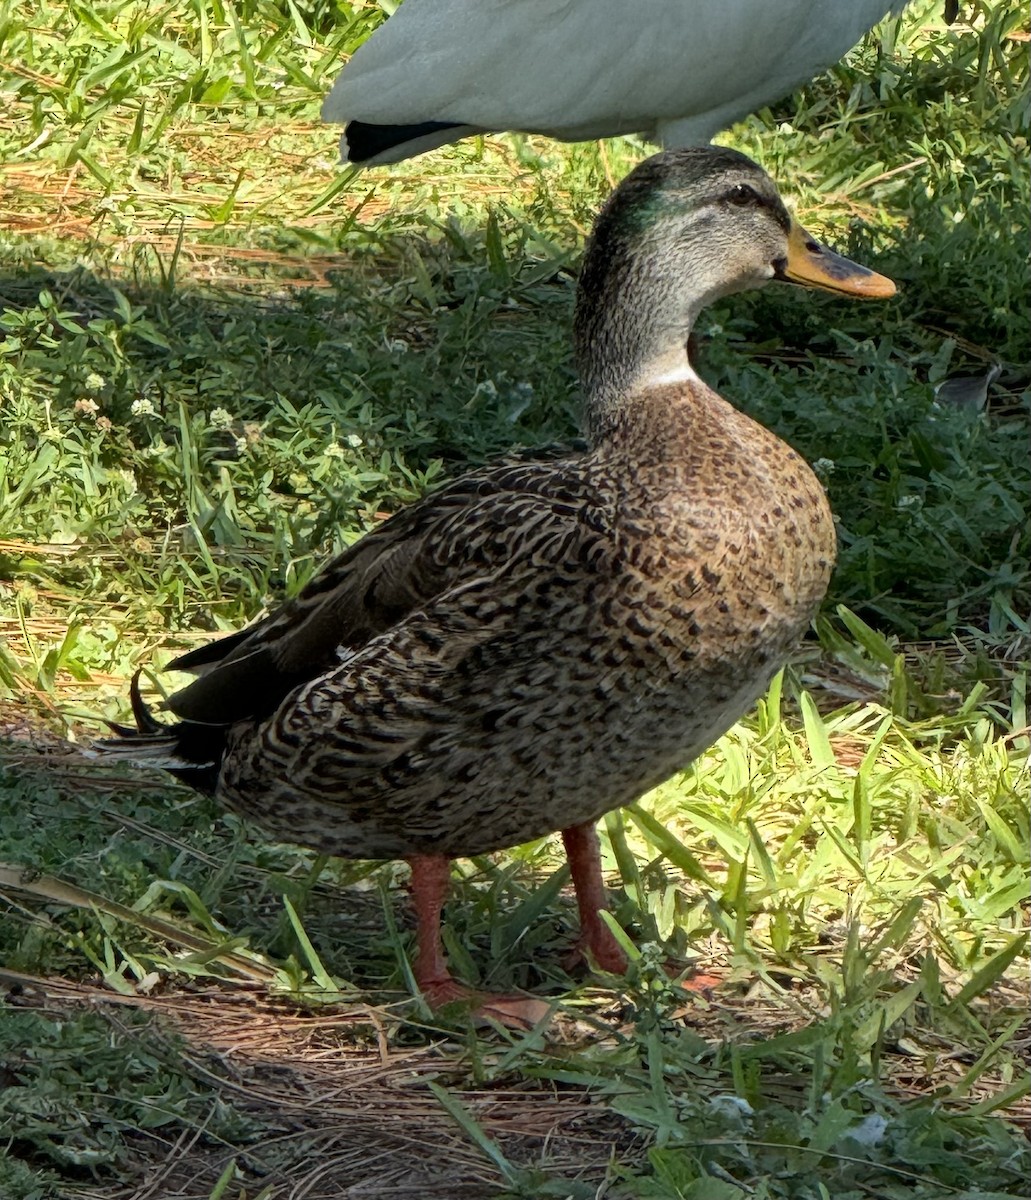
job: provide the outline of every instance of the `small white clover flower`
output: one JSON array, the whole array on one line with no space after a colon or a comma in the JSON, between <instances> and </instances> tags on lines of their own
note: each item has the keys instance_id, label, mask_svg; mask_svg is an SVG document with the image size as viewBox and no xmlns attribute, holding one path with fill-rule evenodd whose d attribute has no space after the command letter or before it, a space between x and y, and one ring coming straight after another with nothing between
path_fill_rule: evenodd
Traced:
<instances>
[{"instance_id":1,"label":"small white clover flower","mask_svg":"<svg viewBox=\"0 0 1031 1200\"><path fill-rule=\"evenodd\" d=\"M359 434L352 432L347 435L345 439L347 445L353 449L359 448L365 444L362 438Z\"/></svg>"},{"instance_id":2,"label":"small white clover flower","mask_svg":"<svg viewBox=\"0 0 1031 1200\"><path fill-rule=\"evenodd\" d=\"M90 372L87 376L84 385L87 391L96 392L104 388L106 381L103 377L95 372Z\"/></svg>"},{"instance_id":3,"label":"small white clover flower","mask_svg":"<svg viewBox=\"0 0 1031 1200\"><path fill-rule=\"evenodd\" d=\"M212 428L225 431L231 427L234 419L232 414L222 407L215 407L209 414L209 422Z\"/></svg>"},{"instance_id":4,"label":"small white clover flower","mask_svg":"<svg viewBox=\"0 0 1031 1200\"><path fill-rule=\"evenodd\" d=\"M152 401L146 397L140 397L132 401L130 409L133 416L153 416L157 414Z\"/></svg>"},{"instance_id":5,"label":"small white clover flower","mask_svg":"<svg viewBox=\"0 0 1031 1200\"><path fill-rule=\"evenodd\" d=\"M235 438L235 447L238 454L243 455L249 450L250 446L249 439L245 436Z\"/></svg>"},{"instance_id":6,"label":"small white clover flower","mask_svg":"<svg viewBox=\"0 0 1031 1200\"><path fill-rule=\"evenodd\" d=\"M874 1113L867 1116L859 1123L846 1131L847 1135L864 1147L874 1147L883 1141L886 1132L888 1128L888 1122L883 1116Z\"/></svg>"},{"instance_id":7,"label":"small white clover flower","mask_svg":"<svg viewBox=\"0 0 1031 1200\"><path fill-rule=\"evenodd\" d=\"M709 1107L721 1116L735 1118L751 1118L754 1114L754 1109L746 1099L732 1094L721 1094L709 1098Z\"/></svg>"},{"instance_id":8,"label":"small white clover flower","mask_svg":"<svg viewBox=\"0 0 1031 1200\"><path fill-rule=\"evenodd\" d=\"M326 457L331 458L340 459L345 457L346 452L342 446L335 442L328 445L325 449L324 453Z\"/></svg>"},{"instance_id":9,"label":"small white clover flower","mask_svg":"<svg viewBox=\"0 0 1031 1200\"><path fill-rule=\"evenodd\" d=\"M514 384L511 390L512 399L509 410L508 417L509 421L513 422L517 421L532 403L534 392L533 386L529 382L521 381Z\"/></svg>"}]
</instances>

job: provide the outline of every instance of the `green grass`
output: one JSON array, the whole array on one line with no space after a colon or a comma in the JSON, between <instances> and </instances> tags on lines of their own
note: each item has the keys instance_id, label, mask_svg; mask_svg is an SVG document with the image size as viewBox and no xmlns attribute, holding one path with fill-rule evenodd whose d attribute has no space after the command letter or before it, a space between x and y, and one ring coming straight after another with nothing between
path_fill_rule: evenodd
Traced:
<instances>
[{"instance_id":1,"label":"green grass","mask_svg":"<svg viewBox=\"0 0 1031 1200\"><path fill-rule=\"evenodd\" d=\"M515 1147L499 1176L521 1195L585 1194L608 1176L617 1195L665 1195L659 1182L675 1176L701 1196L726 1172L744 1181L768 1180L771 1196L808 1196L816 1178L838 1195L944 1196L977 1180L971 1195L1019 1195L1029 1154L993 1113L1016 1103L1029 1087L1017 1055L1025 994L1012 964L1027 951L1021 911L1029 863L1025 759L974 704L945 721L912 722L870 702L821 717L806 692L782 713L775 695L701 761L688 779L673 782L604 830L608 865L623 884L614 915L644 949L615 995L579 986L562 967L574 921L555 845L546 842L461 865L450 914L449 947L464 976L493 988L527 987L560 997L581 1022L559 1042L459 1038L449 1051L421 1050L420 1015L404 998L408 920L395 866L319 862L301 851L264 845L199 797L68 758L10 751L0 794L6 858L19 866L0 879L13 908L2 939L5 968L21 977L94 978L142 1021L151 996L195 990L194 1004L227 1015L240 988L268 988L314 1006L316 1025L326 1002L365 1003L330 1057L294 1046L310 1086L327 1087L381 1024L393 1055L426 1058L422 1070L461 1101L469 1090L553 1086L584 1089L636 1143L600 1174L549 1160L539 1140ZM145 1128L153 1093L132 1080L88 1101L95 1052L111 1035L97 1015L65 1008L74 995L30 983L19 1004L59 1015L73 1061L54 1063L49 1035L30 1053L24 1040L7 1061L20 1086L9 1090L5 1116L22 1158L61 1178L77 1147L58 1111L44 1116L27 1097L66 1078L65 1107L86 1104L100 1128L91 1145L101 1182L131 1176L132 1129ZM160 1084L179 1097L162 1118L174 1131L197 1129L199 1099L181 1100L194 1056L168 1047L168 1032L144 1020L118 1053L142 1056L153 1038L181 1077ZM713 1002L690 1001L660 967L667 954L693 956L727 974ZM234 1144L281 1180L294 1166L261 1153L266 1107L251 1103L238 1115ZM201 1074L203 1103L234 1106L233 1080L260 1081L263 1061L244 1052L232 1076ZM13 1009L14 1039L29 1015ZM92 896L54 885L69 880Z\"/></svg>"},{"instance_id":2,"label":"green grass","mask_svg":"<svg viewBox=\"0 0 1031 1200\"><path fill-rule=\"evenodd\" d=\"M7 741L0 757L0 976L11 989L0 1013L0 1196L245 1197L338 1196L346 1183L378 1180L384 1195L659 1198L1006 1197L1028 1194L1026 1038L1028 530L1027 61L1016 4L970 5L974 22L945 31L932 4L881 27L845 64L727 135L772 170L808 227L900 281L898 300L869 308L772 289L717 306L702 318L701 369L714 385L817 462L839 521L841 560L808 659L711 753L602 831L618 922L642 948L626 984L586 985L563 968L574 914L552 841L457 865L448 950L467 980L555 996L563 1037L443 1031L407 999L409 931L400 866L332 862L264 841L191 792L59 753L39 729L85 737L84 716L122 714L128 674L252 616L305 581L325 555L468 462L575 433L578 398L568 332L579 247L610 182L647 151L631 140L569 148L532 138L486 139L388 171L347 178L333 166L337 131L319 126L316 111L340 60L383 15L376 5L200 1L167 7L140 3L0 6L0 404L0 688ZM980 413L936 404L933 385L999 361L1004 370ZM710 1002L685 996L660 968L667 954L718 967L728 980Z\"/></svg>"}]
</instances>

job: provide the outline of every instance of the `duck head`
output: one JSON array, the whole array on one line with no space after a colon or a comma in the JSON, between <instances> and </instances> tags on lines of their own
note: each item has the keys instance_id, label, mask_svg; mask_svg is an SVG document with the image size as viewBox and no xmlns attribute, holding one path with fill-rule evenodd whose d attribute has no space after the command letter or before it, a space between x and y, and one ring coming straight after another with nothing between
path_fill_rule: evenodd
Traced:
<instances>
[{"instance_id":1,"label":"duck head","mask_svg":"<svg viewBox=\"0 0 1031 1200\"><path fill-rule=\"evenodd\" d=\"M605 409L653 381L691 377L686 341L700 310L721 297L778 280L856 298L881 299L895 294L892 281L833 252L806 232L788 212L770 176L748 157L727 148L705 147L668 151L644 161L621 183L600 213L588 244L578 289L575 329L577 359L586 396L588 428L594 426Z\"/></svg>"}]
</instances>

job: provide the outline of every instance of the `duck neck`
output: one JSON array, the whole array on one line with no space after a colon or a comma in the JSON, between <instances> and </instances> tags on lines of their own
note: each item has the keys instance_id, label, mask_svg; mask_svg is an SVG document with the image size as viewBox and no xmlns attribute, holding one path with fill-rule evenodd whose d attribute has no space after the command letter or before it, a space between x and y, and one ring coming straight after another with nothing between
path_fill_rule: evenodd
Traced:
<instances>
[{"instance_id":1,"label":"duck neck","mask_svg":"<svg viewBox=\"0 0 1031 1200\"><path fill-rule=\"evenodd\" d=\"M656 257L638 258L631 255L600 255L594 246L581 275L575 318L576 355L584 396L584 430L592 442L602 437L615 424L642 388L658 384L697 380L688 356L688 338L702 304L685 303L683 277Z\"/></svg>"},{"instance_id":2,"label":"duck neck","mask_svg":"<svg viewBox=\"0 0 1031 1200\"><path fill-rule=\"evenodd\" d=\"M627 213L619 192L601 216L589 243L579 281L574 328L576 356L585 398L584 425L589 439L596 440L617 423L622 424L643 389L655 384L697 381L689 359L688 340L700 311L719 298L764 283L769 274L756 271L749 260L739 261L732 241L721 231L711 210L665 217L659 204L638 204L638 211Z\"/></svg>"}]
</instances>

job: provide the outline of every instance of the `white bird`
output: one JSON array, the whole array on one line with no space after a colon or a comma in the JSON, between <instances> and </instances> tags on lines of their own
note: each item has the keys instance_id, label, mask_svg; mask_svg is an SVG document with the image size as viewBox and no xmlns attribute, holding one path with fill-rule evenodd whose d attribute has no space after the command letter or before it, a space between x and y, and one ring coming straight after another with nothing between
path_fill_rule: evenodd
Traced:
<instances>
[{"instance_id":1,"label":"white bird","mask_svg":"<svg viewBox=\"0 0 1031 1200\"><path fill-rule=\"evenodd\" d=\"M510 130L544 134L566 142L637 133L668 148L707 143L714 134L754 110L781 97L840 59L889 10L900 12L906 0L407 0L352 56L322 107L324 121L347 123L340 147L344 161L367 165L395 162L477 133Z\"/></svg>"}]
</instances>

